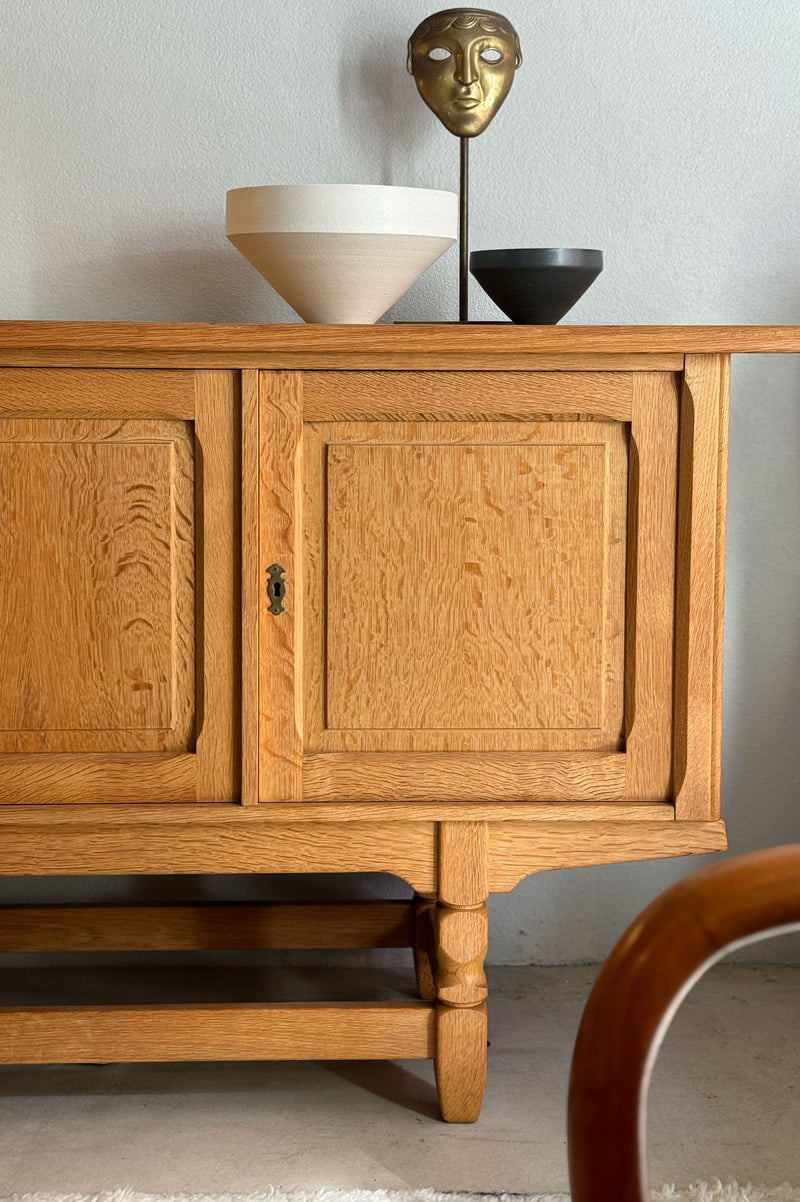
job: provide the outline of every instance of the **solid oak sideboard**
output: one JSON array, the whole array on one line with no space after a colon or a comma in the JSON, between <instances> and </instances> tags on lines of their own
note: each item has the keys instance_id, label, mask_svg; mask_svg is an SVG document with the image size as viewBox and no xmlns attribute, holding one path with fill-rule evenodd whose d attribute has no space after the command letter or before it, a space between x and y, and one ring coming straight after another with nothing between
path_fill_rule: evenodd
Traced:
<instances>
[{"instance_id":1,"label":"solid oak sideboard","mask_svg":"<svg viewBox=\"0 0 800 1202\"><path fill-rule=\"evenodd\" d=\"M406 946L414 949L420 999L398 1003L12 1007L0 1011L0 1062L311 1058L433 1058L444 1118L471 1122L480 1112L486 1065L486 901L535 871L724 850L719 804L723 569L729 353L800 350L798 328L422 326L234 326L0 322L0 873L8 875L202 873L391 872L413 887L415 901L345 905L7 906L0 909L0 952Z\"/></svg>"}]
</instances>

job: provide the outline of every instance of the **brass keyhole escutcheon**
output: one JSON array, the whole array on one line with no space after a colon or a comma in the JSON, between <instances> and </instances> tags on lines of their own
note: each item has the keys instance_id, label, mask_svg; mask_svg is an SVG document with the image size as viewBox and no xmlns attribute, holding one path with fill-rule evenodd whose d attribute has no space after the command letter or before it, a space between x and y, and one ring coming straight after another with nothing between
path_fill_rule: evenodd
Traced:
<instances>
[{"instance_id":1,"label":"brass keyhole escutcheon","mask_svg":"<svg viewBox=\"0 0 800 1202\"><path fill-rule=\"evenodd\" d=\"M284 610L283 600L286 594L285 571L281 565L274 563L267 568L267 576L266 593L270 602L269 612L275 615L281 614Z\"/></svg>"}]
</instances>

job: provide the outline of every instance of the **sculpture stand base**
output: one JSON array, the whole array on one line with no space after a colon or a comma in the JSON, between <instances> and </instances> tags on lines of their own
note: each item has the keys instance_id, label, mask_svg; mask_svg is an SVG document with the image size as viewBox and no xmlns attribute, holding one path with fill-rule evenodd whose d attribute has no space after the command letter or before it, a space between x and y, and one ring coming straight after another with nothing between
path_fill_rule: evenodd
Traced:
<instances>
[{"instance_id":1,"label":"sculpture stand base","mask_svg":"<svg viewBox=\"0 0 800 1202\"><path fill-rule=\"evenodd\" d=\"M513 325L513 322L506 320L469 320L465 321L455 320L450 321L396 321L391 324L410 325L423 325L427 326L436 325L474 325L478 326L493 325Z\"/></svg>"}]
</instances>

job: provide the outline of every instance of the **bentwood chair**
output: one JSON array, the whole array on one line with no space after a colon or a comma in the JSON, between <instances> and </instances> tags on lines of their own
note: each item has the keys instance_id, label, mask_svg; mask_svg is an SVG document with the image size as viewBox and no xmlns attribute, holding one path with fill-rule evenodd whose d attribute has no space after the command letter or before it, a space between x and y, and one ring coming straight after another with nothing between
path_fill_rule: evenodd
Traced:
<instances>
[{"instance_id":1,"label":"bentwood chair","mask_svg":"<svg viewBox=\"0 0 800 1202\"><path fill-rule=\"evenodd\" d=\"M573 1054L568 1103L568 1147L572 1202L645 1202L651 1197L647 1148L647 1109L651 1077L658 1051L678 1006L703 973L716 961L746 944L800 928L800 843L739 855L697 871L664 891L643 911L618 941L600 972L585 1007Z\"/></svg>"}]
</instances>

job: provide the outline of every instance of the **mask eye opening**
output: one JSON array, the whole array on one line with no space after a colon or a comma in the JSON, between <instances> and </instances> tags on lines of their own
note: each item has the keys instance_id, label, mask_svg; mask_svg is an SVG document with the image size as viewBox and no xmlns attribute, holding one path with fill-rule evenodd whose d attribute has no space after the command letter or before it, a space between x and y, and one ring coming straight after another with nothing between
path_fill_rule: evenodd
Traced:
<instances>
[{"instance_id":1,"label":"mask eye opening","mask_svg":"<svg viewBox=\"0 0 800 1202\"><path fill-rule=\"evenodd\" d=\"M492 64L496 64L500 62L503 57L502 53L497 49L493 47L486 47L480 53L480 58L485 62Z\"/></svg>"},{"instance_id":2,"label":"mask eye opening","mask_svg":"<svg viewBox=\"0 0 800 1202\"><path fill-rule=\"evenodd\" d=\"M451 57L451 51L442 46L434 46L427 52L427 56L431 61L440 62L445 61Z\"/></svg>"}]
</instances>

